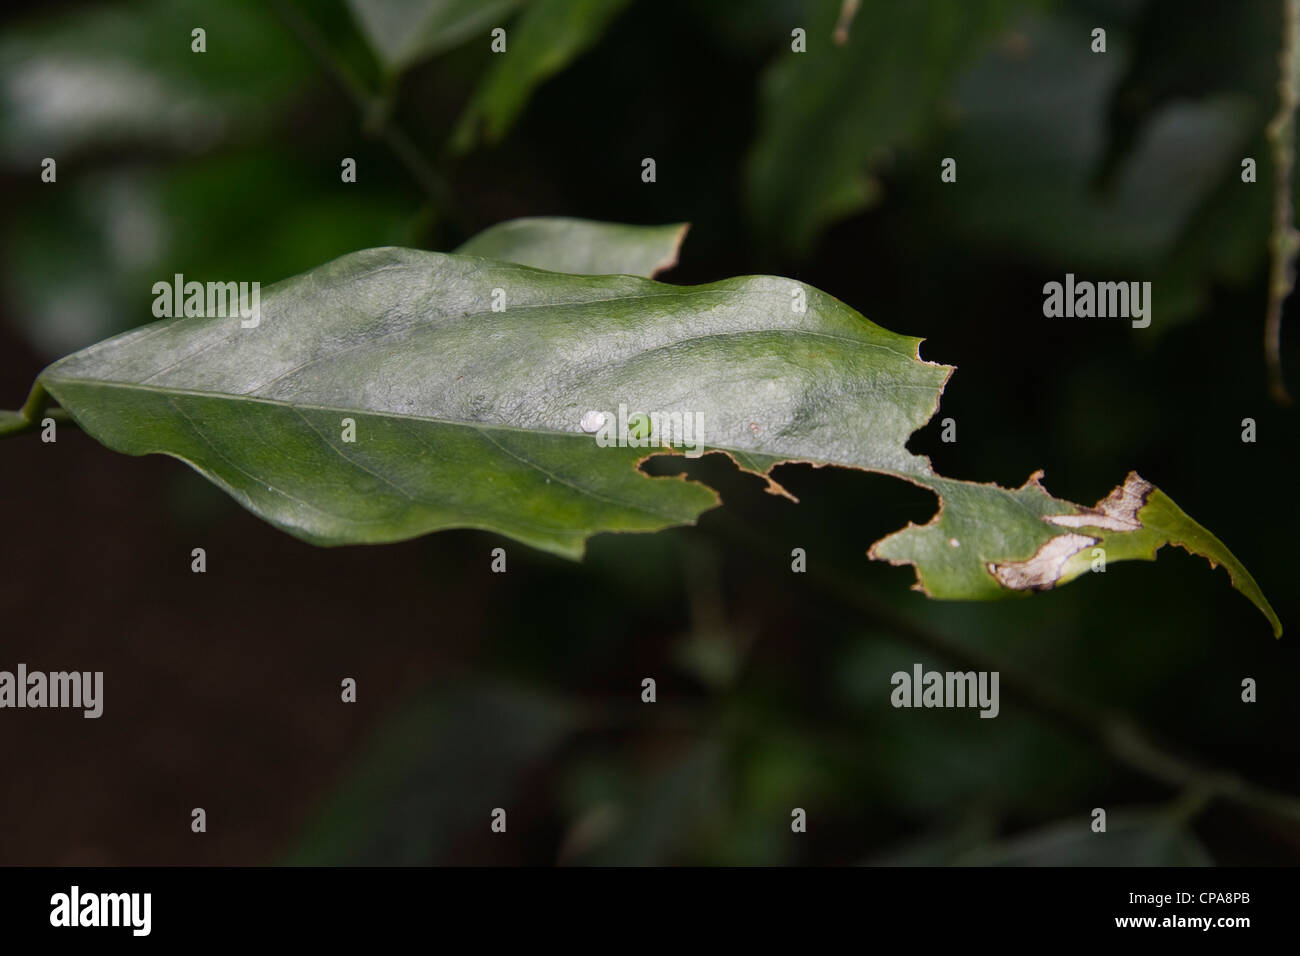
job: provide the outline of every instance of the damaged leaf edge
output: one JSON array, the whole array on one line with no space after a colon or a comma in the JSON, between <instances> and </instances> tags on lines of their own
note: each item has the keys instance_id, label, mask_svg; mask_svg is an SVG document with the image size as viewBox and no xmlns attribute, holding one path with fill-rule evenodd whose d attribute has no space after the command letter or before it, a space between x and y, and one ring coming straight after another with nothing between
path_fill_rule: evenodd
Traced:
<instances>
[{"instance_id":1,"label":"damaged leaf edge","mask_svg":"<svg viewBox=\"0 0 1300 956\"><path fill-rule=\"evenodd\" d=\"M1041 469L1032 473L1022 486L1010 489L991 483L966 482L937 475L931 476L945 481L987 487L1013 493L1035 486L1054 503L1062 505L1066 510L1042 516L1043 524L1072 529L1047 540L1032 554L1022 559L985 562L985 569L1008 595L1050 590L1074 580L1075 574L1062 582L1060 578L1069 559L1086 548L1097 544L1103 539L1083 533L1091 530L1106 533L1129 533L1144 529L1165 536L1165 540L1154 543L1149 553L1137 559L1154 561L1162 548L1170 544L1207 561L1213 571L1223 564L1233 588L1252 602L1268 621L1276 639L1281 637L1283 628L1279 618L1252 575L1223 542L1185 513L1168 495L1133 471L1103 499L1091 507L1074 504L1052 496L1041 483L1044 473ZM1203 533L1223 553L1222 561L1157 526L1145 524L1143 512L1154 503L1151 499L1156 493L1182 518ZM885 558L877 550L886 542L913 529L936 526L941 522L946 502L944 495L923 481L902 473L886 472L932 492L938 500L937 512L923 526L910 521L905 527L876 541L867 552L869 558L898 566L912 566L917 577L911 588L933 599L919 564L910 558ZM1041 555L1055 561L1051 580L1026 576L1024 585L1018 588L1007 581L1017 579L1008 569L1025 567ZM1133 517L1115 513L1120 505L1129 502L1135 494L1141 495L1141 503L1132 509ZM1068 550L1063 555L1049 549Z\"/></svg>"}]
</instances>

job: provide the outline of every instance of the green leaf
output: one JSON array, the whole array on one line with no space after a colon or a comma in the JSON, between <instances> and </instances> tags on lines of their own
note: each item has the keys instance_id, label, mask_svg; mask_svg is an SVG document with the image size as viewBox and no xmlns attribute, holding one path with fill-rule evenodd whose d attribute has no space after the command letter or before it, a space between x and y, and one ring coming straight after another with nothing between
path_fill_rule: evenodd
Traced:
<instances>
[{"instance_id":1,"label":"green leaf","mask_svg":"<svg viewBox=\"0 0 1300 956\"><path fill-rule=\"evenodd\" d=\"M482 33L486 45L488 31L503 24L523 0L348 0L348 5L377 58L391 72L400 72L418 61L457 46L475 34Z\"/></svg>"},{"instance_id":2,"label":"green leaf","mask_svg":"<svg viewBox=\"0 0 1300 956\"><path fill-rule=\"evenodd\" d=\"M587 275L625 274L652 277L676 265L681 243L689 227L683 223L660 226L634 226L569 218L535 217L510 220L493 226L473 237L456 250L458 254L503 260L550 271Z\"/></svg>"},{"instance_id":3,"label":"green leaf","mask_svg":"<svg viewBox=\"0 0 1300 956\"><path fill-rule=\"evenodd\" d=\"M506 53L494 58L492 67L481 82L458 124L452 139L453 148L461 152L471 149L480 135L489 144L499 142L516 119L536 87L562 70L585 49L592 45L627 4L629 0L532 0L509 37Z\"/></svg>"},{"instance_id":4,"label":"green leaf","mask_svg":"<svg viewBox=\"0 0 1300 956\"><path fill-rule=\"evenodd\" d=\"M805 251L822 228L869 205L879 192L871 168L886 157L888 149L913 142L939 122L942 103L960 69L1011 9L1026 5L1005 0L974 0L953 4L914 3L909 0L886 0L862 5L852 25L848 44L836 47L830 38L841 7L839 0L819 0L807 21L807 53L795 53L786 42L762 80L759 133L749 160L748 202L760 232L771 240Z\"/></svg>"},{"instance_id":5,"label":"green leaf","mask_svg":"<svg viewBox=\"0 0 1300 956\"><path fill-rule=\"evenodd\" d=\"M934 491L941 505L933 521L889 535L872 548L872 557L916 567L919 589L939 598L984 599L1055 587L1090 569L1100 547L1107 562L1149 558L1170 542L1221 565L1280 633L1280 624L1247 571L1221 543L1135 474L1093 509L1050 497L1035 475L1019 490L947 479L906 448L907 438L933 415L952 369L919 359L920 340L889 332L818 289L787 279L755 275L684 288L632 276L564 274L478 257L384 248L354 253L264 290L257 327L245 329L239 318L169 318L81 351L50 366L39 380L85 430L110 447L129 454L166 453L185 460L258 515L304 540L326 545L394 541L453 526L492 530L560 556L579 557L595 532L653 530L689 522L718 502L713 492L694 482L649 477L638 466L650 454L680 452L721 451L786 495L770 473L782 462L833 464L890 474ZM631 423L650 414L648 438Z\"/></svg>"},{"instance_id":6,"label":"green leaf","mask_svg":"<svg viewBox=\"0 0 1300 956\"><path fill-rule=\"evenodd\" d=\"M997 598L1009 591L1048 590L1115 561L1154 560L1160 547L1174 545L1207 559L1212 567L1225 566L1232 584L1260 609L1280 637L1282 625L1252 576L1224 544L1185 514L1169 497L1132 471L1122 484L1090 509L1051 497L1041 483L1042 472L1037 472L1019 489L951 480L934 475L915 481L937 493L944 506L925 526L912 525L877 542L870 551L871 557L916 566L917 589L935 598Z\"/></svg>"}]
</instances>

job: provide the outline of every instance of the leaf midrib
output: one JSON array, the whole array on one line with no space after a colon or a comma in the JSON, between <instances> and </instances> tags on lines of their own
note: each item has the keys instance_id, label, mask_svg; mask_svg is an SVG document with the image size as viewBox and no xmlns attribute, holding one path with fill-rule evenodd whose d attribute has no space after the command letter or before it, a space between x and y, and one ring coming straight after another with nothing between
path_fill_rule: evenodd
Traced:
<instances>
[{"instance_id":1,"label":"leaf midrib","mask_svg":"<svg viewBox=\"0 0 1300 956\"><path fill-rule=\"evenodd\" d=\"M59 385L117 388L166 396L179 395L238 402L251 402L294 410L305 410L389 418L397 420L425 422L484 431L499 431L533 436L542 435L594 440L594 434L577 431L561 431L544 427L527 427L489 422L477 422L382 410L293 402L261 396L175 387L144 385L139 383L87 378L60 378L56 376L42 376L43 382ZM787 451L705 444L704 451L721 451L733 455L759 455L781 458L790 463L830 464L888 474L905 474L891 469L813 457L790 458ZM675 446L652 445L632 450L646 451L647 455L678 453Z\"/></svg>"}]
</instances>

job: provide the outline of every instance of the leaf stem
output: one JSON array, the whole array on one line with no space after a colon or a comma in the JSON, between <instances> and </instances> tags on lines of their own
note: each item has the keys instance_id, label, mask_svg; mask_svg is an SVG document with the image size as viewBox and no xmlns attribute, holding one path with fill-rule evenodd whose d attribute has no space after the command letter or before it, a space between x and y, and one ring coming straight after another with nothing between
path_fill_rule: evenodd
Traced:
<instances>
[{"instance_id":1,"label":"leaf stem","mask_svg":"<svg viewBox=\"0 0 1300 956\"><path fill-rule=\"evenodd\" d=\"M335 53L316 27L288 0L273 0L272 7L275 13L324 70L349 97L361 115L363 130L369 135L379 138L405 167L418 186L425 192L434 207L452 219L458 219L458 212L450 188L411 140L394 122L392 117L396 91L396 77L386 72L381 93L373 93Z\"/></svg>"},{"instance_id":2,"label":"leaf stem","mask_svg":"<svg viewBox=\"0 0 1300 956\"><path fill-rule=\"evenodd\" d=\"M51 397L39 381L34 383L22 408L17 411L0 411L0 438L14 436L38 429L45 418L52 418L58 423L75 424L65 410L57 408L53 409L47 408Z\"/></svg>"},{"instance_id":3,"label":"leaf stem","mask_svg":"<svg viewBox=\"0 0 1300 956\"><path fill-rule=\"evenodd\" d=\"M1278 111L1266 128L1266 137L1272 148L1274 175L1273 229L1270 238L1271 264L1264 341L1270 394L1277 403L1288 406L1292 401L1285 384L1281 356L1281 323L1284 303L1294 290L1296 279L1296 256L1300 249L1300 234L1294 226L1292 188L1294 164L1295 117L1300 98L1300 0L1283 0L1283 40L1279 58Z\"/></svg>"}]
</instances>

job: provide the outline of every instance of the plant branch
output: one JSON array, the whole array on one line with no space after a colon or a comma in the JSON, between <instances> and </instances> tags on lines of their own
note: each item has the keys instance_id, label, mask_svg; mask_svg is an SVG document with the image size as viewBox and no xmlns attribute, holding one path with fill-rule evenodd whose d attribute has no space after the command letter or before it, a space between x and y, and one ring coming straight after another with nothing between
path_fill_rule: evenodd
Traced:
<instances>
[{"instance_id":1,"label":"plant branch","mask_svg":"<svg viewBox=\"0 0 1300 956\"><path fill-rule=\"evenodd\" d=\"M374 94L335 53L316 27L288 0L273 0L272 7L275 13L324 70L353 102L362 119L362 126L367 134L379 138L398 159L434 206L450 217L455 218L457 213L450 189L409 137L394 123L392 117L396 85L394 77L386 77L383 94Z\"/></svg>"},{"instance_id":2,"label":"plant branch","mask_svg":"<svg viewBox=\"0 0 1300 956\"><path fill-rule=\"evenodd\" d=\"M1281 361L1281 324L1284 303L1294 290L1296 278L1296 256L1300 249L1300 235L1294 226L1292 188L1294 165L1295 117L1300 97L1300 0L1284 0L1283 42L1279 57L1278 111L1266 128L1266 138L1271 146L1274 171L1273 227L1270 239L1271 262L1264 342L1270 394L1278 404L1290 404L1292 400L1286 388Z\"/></svg>"},{"instance_id":3,"label":"plant branch","mask_svg":"<svg viewBox=\"0 0 1300 956\"><path fill-rule=\"evenodd\" d=\"M850 40L850 27L858 12L860 5L860 0L843 0L840 13L832 35L833 42L837 45L844 45Z\"/></svg>"}]
</instances>

